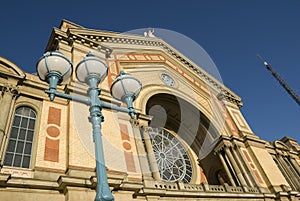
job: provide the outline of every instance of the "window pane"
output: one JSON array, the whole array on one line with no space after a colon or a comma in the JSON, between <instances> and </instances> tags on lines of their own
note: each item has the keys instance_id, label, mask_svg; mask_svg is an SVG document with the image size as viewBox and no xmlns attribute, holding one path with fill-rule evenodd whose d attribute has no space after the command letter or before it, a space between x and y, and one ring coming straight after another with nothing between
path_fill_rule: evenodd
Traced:
<instances>
[{"instance_id":1,"label":"window pane","mask_svg":"<svg viewBox=\"0 0 300 201\"><path fill-rule=\"evenodd\" d=\"M17 109L15 113L18 114L23 115L23 108L25 107L21 107Z\"/></svg>"},{"instance_id":2,"label":"window pane","mask_svg":"<svg viewBox=\"0 0 300 201\"><path fill-rule=\"evenodd\" d=\"M9 153L6 153L5 160L4 161L4 165L9 166L13 165L12 164L13 154Z\"/></svg>"},{"instance_id":3,"label":"window pane","mask_svg":"<svg viewBox=\"0 0 300 201\"><path fill-rule=\"evenodd\" d=\"M25 140L26 132L26 130L24 129L20 129L20 131L18 139Z\"/></svg>"},{"instance_id":4,"label":"window pane","mask_svg":"<svg viewBox=\"0 0 300 201\"><path fill-rule=\"evenodd\" d=\"M13 166L18 167L20 167L21 163L22 157L21 155L16 154L14 159Z\"/></svg>"},{"instance_id":5,"label":"window pane","mask_svg":"<svg viewBox=\"0 0 300 201\"><path fill-rule=\"evenodd\" d=\"M28 156L24 156L23 159L22 167L25 168L29 168L30 161L30 157Z\"/></svg>"},{"instance_id":6,"label":"window pane","mask_svg":"<svg viewBox=\"0 0 300 201\"><path fill-rule=\"evenodd\" d=\"M34 141L33 140L33 137L34 131L28 131L27 134L26 140L30 142Z\"/></svg>"},{"instance_id":7,"label":"window pane","mask_svg":"<svg viewBox=\"0 0 300 201\"><path fill-rule=\"evenodd\" d=\"M19 141L18 140L17 145L16 153L21 153L22 154L23 153L24 143L25 142Z\"/></svg>"},{"instance_id":8,"label":"window pane","mask_svg":"<svg viewBox=\"0 0 300 201\"><path fill-rule=\"evenodd\" d=\"M13 126L19 126L20 124L21 117L19 116L15 116L13 123Z\"/></svg>"},{"instance_id":9,"label":"window pane","mask_svg":"<svg viewBox=\"0 0 300 201\"><path fill-rule=\"evenodd\" d=\"M166 130L160 129L151 128L149 134L151 141L155 157L157 162L161 177L163 181L172 182L180 180L188 184L191 180L192 171L190 159L186 150L177 137L176 137L171 133ZM189 169L189 171L186 170Z\"/></svg>"},{"instance_id":10,"label":"window pane","mask_svg":"<svg viewBox=\"0 0 300 201\"><path fill-rule=\"evenodd\" d=\"M32 109L30 112L30 117L35 118L36 118L36 115L34 111Z\"/></svg>"},{"instance_id":11,"label":"window pane","mask_svg":"<svg viewBox=\"0 0 300 201\"><path fill-rule=\"evenodd\" d=\"M21 127L26 128L27 128L28 119L23 117L21 121Z\"/></svg>"},{"instance_id":12,"label":"window pane","mask_svg":"<svg viewBox=\"0 0 300 201\"><path fill-rule=\"evenodd\" d=\"M31 119L29 121L28 129L34 129L35 124L35 120Z\"/></svg>"},{"instance_id":13,"label":"window pane","mask_svg":"<svg viewBox=\"0 0 300 201\"><path fill-rule=\"evenodd\" d=\"M30 155L31 154L31 150L32 144L30 143L26 143L25 145L24 154L29 154Z\"/></svg>"},{"instance_id":14,"label":"window pane","mask_svg":"<svg viewBox=\"0 0 300 201\"><path fill-rule=\"evenodd\" d=\"M19 129L15 127L12 127L11 132L10 138L18 139L17 138Z\"/></svg>"},{"instance_id":15,"label":"window pane","mask_svg":"<svg viewBox=\"0 0 300 201\"><path fill-rule=\"evenodd\" d=\"M7 151L10 152L14 152L16 144L16 141L11 139L11 141L10 139L7 147Z\"/></svg>"},{"instance_id":16,"label":"window pane","mask_svg":"<svg viewBox=\"0 0 300 201\"><path fill-rule=\"evenodd\" d=\"M23 116L25 116L29 117L30 111L31 109L27 107L23 107Z\"/></svg>"}]
</instances>

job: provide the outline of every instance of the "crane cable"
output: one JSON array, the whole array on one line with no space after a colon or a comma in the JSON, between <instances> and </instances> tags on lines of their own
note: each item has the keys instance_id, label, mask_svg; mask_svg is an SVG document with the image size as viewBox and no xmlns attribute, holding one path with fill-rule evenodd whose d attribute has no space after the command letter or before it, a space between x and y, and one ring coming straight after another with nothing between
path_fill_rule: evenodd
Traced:
<instances>
[{"instance_id":1,"label":"crane cable","mask_svg":"<svg viewBox=\"0 0 300 201\"><path fill-rule=\"evenodd\" d=\"M257 55L258 57L263 63L266 67L272 74L282 86L288 93L298 104L300 107L300 99L297 95L287 84L274 70L266 61L267 60L264 60L259 54Z\"/></svg>"}]
</instances>

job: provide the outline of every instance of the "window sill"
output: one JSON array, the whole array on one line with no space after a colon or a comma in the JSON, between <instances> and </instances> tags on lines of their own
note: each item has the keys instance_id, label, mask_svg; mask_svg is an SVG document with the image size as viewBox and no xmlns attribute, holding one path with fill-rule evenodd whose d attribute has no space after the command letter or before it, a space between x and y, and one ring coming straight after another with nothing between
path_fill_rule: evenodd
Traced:
<instances>
[{"instance_id":1,"label":"window sill","mask_svg":"<svg viewBox=\"0 0 300 201\"><path fill-rule=\"evenodd\" d=\"M16 177L29 178L33 178L34 174L33 170L24 168L13 167L5 166L2 169L1 167L0 173L6 174L10 174L12 176Z\"/></svg>"}]
</instances>

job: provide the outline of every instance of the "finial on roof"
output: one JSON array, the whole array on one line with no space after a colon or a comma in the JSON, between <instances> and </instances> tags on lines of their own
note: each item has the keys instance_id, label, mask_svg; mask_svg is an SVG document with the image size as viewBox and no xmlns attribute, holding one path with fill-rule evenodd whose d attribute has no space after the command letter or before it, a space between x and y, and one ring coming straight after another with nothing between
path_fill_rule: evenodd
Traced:
<instances>
[{"instance_id":1,"label":"finial on roof","mask_svg":"<svg viewBox=\"0 0 300 201\"><path fill-rule=\"evenodd\" d=\"M147 37L154 37L156 36L152 33L154 33L154 29L152 28L148 28L148 29L145 33L144 31L144 36Z\"/></svg>"}]
</instances>

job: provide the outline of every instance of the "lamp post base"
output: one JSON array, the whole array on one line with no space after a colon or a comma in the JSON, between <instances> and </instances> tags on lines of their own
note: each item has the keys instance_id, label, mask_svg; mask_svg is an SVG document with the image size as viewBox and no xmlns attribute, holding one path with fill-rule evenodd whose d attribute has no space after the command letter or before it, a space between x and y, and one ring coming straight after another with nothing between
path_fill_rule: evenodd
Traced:
<instances>
[{"instance_id":1,"label":"lamp post base","mask_svg":"<svg viewBox=\"0 0 300 201\"><path fill-rule=\"evenodd\" d=\"M114 201L114 197L112 196L106 196L96 195L95 200L96 201Z\"/></svg>"}]
</instances>

